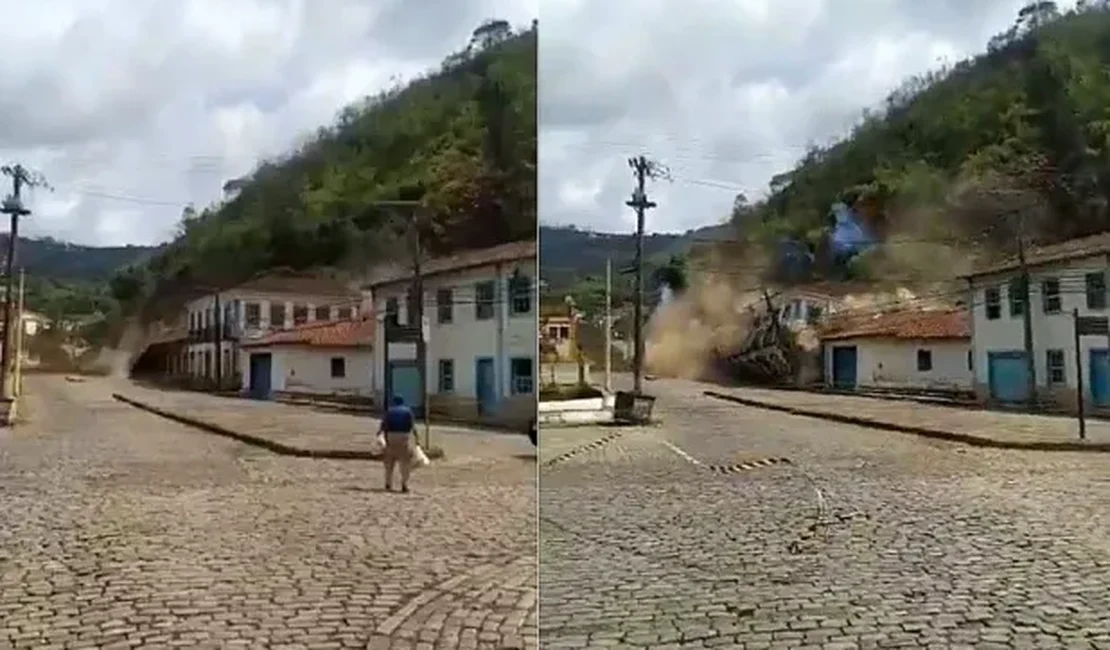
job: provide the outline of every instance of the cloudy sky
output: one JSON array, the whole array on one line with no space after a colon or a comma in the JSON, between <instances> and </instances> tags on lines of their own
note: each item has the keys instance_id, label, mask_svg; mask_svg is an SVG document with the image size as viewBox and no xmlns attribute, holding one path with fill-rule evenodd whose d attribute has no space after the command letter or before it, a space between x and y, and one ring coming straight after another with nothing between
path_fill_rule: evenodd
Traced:
<instances>
[{"instance_id":1,"label":"cloudy sky","mask_svg":"<svg viewBox=\"0 0 1110 650\"><path fill-rule=\"evenodd\" d=\"M809 143L824 143L848 130L866 107L878 105L904 78L984 50L989 37L1011 26L1023 0L540 0L540 219L544 224L573 224L601 231L625 231L636 228L634 214L625 205L634 183L626 158L645 152L670 167L674 181L651 184L648 193L660 206L648 214L649 231L681 231L718 222L727 216L737 191L759 198L772 175L790 169ZM1058 2L1062 11L1075 3Z\"/></svg>"},{"instance_id":2,"label":"cloudy sky","mask_svg":"<svg viewBox=\"0 0 1110 650\"><path fill-rule=\"evenodd\" d=\"M54 190L32 190L27 202L34 211L23 231L88 244L152 243L168 239L187 202L202 206L219 198L224 181L250 171L261 157L279 153L333 118L341 106L436 66L444 56L464 46L475 26L494 16L525 27L538 15L537 0L47 0L0 0L0 12L7 27L0 41L0 164L20 163L44 175Z\"/></svg>"}]
</instances>

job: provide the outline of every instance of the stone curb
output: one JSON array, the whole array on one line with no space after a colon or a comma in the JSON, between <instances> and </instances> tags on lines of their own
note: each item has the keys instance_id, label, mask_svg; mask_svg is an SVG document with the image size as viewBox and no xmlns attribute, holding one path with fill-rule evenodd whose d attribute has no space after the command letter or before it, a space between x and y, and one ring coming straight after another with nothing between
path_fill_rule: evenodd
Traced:
<instances>
[{"instance_id":1,"label":"stone curb","mask_svg":"<svg viewBox=\"0 0 1110 650\"><path fill-rule=\"evenodd\" d=\"M875 429L892 431L978 447L987 448L1038 451L1076 451L1110 453L1110 442L1086 442L1078 440L1054 442L1040 441L1007 441L931 428L900 424L876 419L847 415L812 409L799 408L739 397L706 389L703 394L707 396L751 407L759 408Z\"/></svg>"},{"instance_id":2,"label":"stone curb","mask_svg":"<svg viewBox=\"0 0 1110 650\"><path fill-rule=\"evenodd\" d=\"M353 460L369 460L380 461L382 456L368 451L352 450L333 450L307 449L288 445L257 436L234 431L218 425L155 407L117 393L112 393L114 399L140 409L197 429L236 440L246 444L262 448L280 455L307 458Z\"/></svg>"}]
</instances>

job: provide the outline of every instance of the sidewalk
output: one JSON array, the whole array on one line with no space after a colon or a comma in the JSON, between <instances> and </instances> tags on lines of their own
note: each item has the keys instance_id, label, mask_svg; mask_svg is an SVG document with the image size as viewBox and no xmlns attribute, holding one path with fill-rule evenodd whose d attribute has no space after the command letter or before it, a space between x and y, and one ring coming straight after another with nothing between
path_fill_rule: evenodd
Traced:
<instances>
[{"instance_id":1,"label":"sidewalk","mask_svg":"<svg viewBox=\"0 0 1110 650\"><path fill-rule=\"evenodd\" d=\"M377 460L371 449L378 421L370 416L322 412L316 409L273 402L219 396L187 391L151 388L128 383L115 386L115 399L182 423L285 455L320 458ZM503 434L457 426L439 426L433 422L431 427L432 445L441 449L446 459L506 456L531 446L525 435ZM422 442L423 427L418 430Z\"/></svg>"},{"instance_id":2,"label":"sidewalk","mask_svg":"<svg viewBox=\"0 0 1110 650\"><path fill-rule=\"evenodd\" d=\"M704 391L705 395L745 405L873 428L895 431L983 447L1053 451L1089 451L1110 452L1110 421L1090 419L1086 422L1086 440L1079 439L1077 418L1072 417L1050 416L948 407L861 397L742 387L721 387Z\"/></svg>"}]
</instances>

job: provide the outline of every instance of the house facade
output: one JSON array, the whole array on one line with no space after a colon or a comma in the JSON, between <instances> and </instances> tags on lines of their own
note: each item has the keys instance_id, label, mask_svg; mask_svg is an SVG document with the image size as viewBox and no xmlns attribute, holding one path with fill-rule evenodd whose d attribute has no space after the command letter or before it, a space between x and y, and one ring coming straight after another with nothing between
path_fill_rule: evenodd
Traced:
<instances>
[{"instance_id":1,"label":"house facade","mask_svg":"<svg viewBox=\"0 0 1110 650\"><path fill-rule=\"evenodd\" d=\"M534 241L513 243L429 261L422 267L424 294L421 298L425 323L416 323L411 295L412 272L392 268L376 273L368 285L378 326L375 331L375 376L382 378L380 392L383 401L398 394L419 411L424 410L423 393L429 394L428 410L433 416L438 412L453 418L514 423L530 419L535 413L538 350L537 339L536 245ZM386 332L408 327L425 336L427 354L425 372L426 387L420 385L415 341L386 343Z\"/></svg>"},{"instance_id":2,"label":"house facade","mask_svg":"<svg viewBox=\"0 0 1110 650\"><path fill-rule=\"evenodd\" d=\"M889 389L966 391L972 389L971 344L969 313L963 310L921 311L916 310L873 314L848 318L838 323L829 325L820 335L825 385L844 390L875 388Z\"/></svg>"},{"instance_id":3,"label":"house facade","mask_svg":"<svg viewBox=\"0 0 1110 650\"><path fill-rule=\"evenodd\" d=\"M186 320L188 332L184 364L189 376L233 387L240 385L242 377L248 376L239 353L241 343L264 337L273 332L317 322L350 321L358 318L363 296L336 279L283 273L270 273L229 289L196 298L186 304ZM258 370L254 376L263 376L265 372Z\"/></svg>"},{"instance_id":4,"label":"house facade","mask_svg":"<svg viewBox=\"0 0 1110 650\"><path fill-rule=\"evenodd\" d=\"M564 308L563 313L545 313L540 319L540 334L542 346L549 357L543 360L546 362L576 361L577 352L576 345L577 324Z\"/></svg>"},{"instance_id":5,"label":"house facade","mask_svg":"<svg viewBox=\"0 0 1110 650\"><path fill-rule=\"evenodd\" d=\"M1085 401L1094 408L1110 408L1110 343L1107 336L1080 336L1077 359L1074 313L1082 317L1105 318L1110 315L1107 285L1110 280L1110 232L1028 251L1025 265L1029 276L1029 305L1023 299L1022 267L1014 260L966 276L972 309L972 340L975 389L981 403L1002 405L1050 402L1065 410L1075 410L1079 382L1078 373L1082 373ZM1032 393L1029 388L1024 309L1028 307L1030 313L1034 380Z\"/></svg>"},{"instance_id":6,"label":"house facade","mask_svg":"<svg viewBox=\"0 0 1110 650\"><path fill-rule=\"evenodd\" d=\"M371 316L364 315L357 320L316 321L287 330L278 331L257 339L241 343L239 366L246 369L242 376L241 391L257 399L269 399L279 393L373 397L376 385L373 357L374 322Z\"/></svg>"}]
</instances>

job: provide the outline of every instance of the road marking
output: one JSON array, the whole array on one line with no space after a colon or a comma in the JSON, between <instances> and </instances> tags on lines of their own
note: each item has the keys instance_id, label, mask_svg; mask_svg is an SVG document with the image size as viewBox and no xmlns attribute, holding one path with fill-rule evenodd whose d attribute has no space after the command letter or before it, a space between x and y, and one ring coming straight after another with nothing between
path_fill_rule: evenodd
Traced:
<instances>
[{"instance_id":1,"label":"road marking","mask_svg":"<svg viewBox=\"0 0 1110 650\"><path fill-rule=\"evenodd\" d=\"M571 458L587 452L596 450L601 448L625 434L625 430L620 430L615 433L613 433L599 439L572 449L549 460L544 461L543 465L549 467L565 461Z\"/></svg>"},{"instance_id":2,"label":"road marking","mask_svg":"<svg viewBox=\"0 0 1110 650\"><path fill-rule=\"evenodd\" d=\"M701 467L702 463L674 444L669 441L663 440L663 444L680 457L694 465Z\"/></svg>"},{"instance_id":3,"label":"road marking","mask_svg":"<svg viewBox=\"0 0 1110 650\"><path fill-rule=\"evenodd\" d=\"M708 466L709 470L715 473L728 475L759 468L768 467L781 464L792 464L789 459L778 457L771 457L730 465L712 465Z\"/></svg>"}]
</instances>

